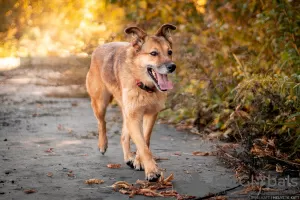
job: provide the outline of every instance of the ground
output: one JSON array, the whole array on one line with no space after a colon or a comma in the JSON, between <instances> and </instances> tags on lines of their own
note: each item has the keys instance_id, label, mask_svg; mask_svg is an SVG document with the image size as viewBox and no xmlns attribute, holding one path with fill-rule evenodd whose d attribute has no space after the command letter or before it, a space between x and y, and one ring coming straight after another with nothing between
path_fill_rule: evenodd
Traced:
<instances>
[{"instance_id":1,"label":"ground","mask_svg":"<svg viewBox=\"0 0 300 200\"><path fill-rule=\"evenodd\" d=\"M117 106L110 106L106 117L108 133L108 150L104 156L97 150L97 123L92 111L89 98L71 98L69 94L75 91L82 93L85 86L53 84L50 77L63 76L67 74L43 68L32 68L25 67L0 73L0 157L1 161L0 178L0 199L99 199L121 199L129 198L115 191L110 187L114 182L123 180L133 184L138 179L144 179L144 172L132 170L123 162L123 156L120 143L120 134L122 123L121 115ZM235 180L233 170L224 168L215 156L193 156L192 151L213 151L216 144L202 139L197 135L176 131L172 126L156 123L151 141L151 148L154 156L169 159L158 162L159 168L166 169L163 173L167 176L172 173L175 175L174 188L179 193L200 197L227 189L238 185ZM85 185L85 179L96 178L104 180L104 184L96 185ZM118 163L122 164L120 169L111 169L106 166L110 163ZM33 189L37 192L25 195L24 190ZM142 196L136 196L135 199L142 199L147 198ZM52 97L54 96L64 96L65 98Z\"/></svg>"}]
</instances>

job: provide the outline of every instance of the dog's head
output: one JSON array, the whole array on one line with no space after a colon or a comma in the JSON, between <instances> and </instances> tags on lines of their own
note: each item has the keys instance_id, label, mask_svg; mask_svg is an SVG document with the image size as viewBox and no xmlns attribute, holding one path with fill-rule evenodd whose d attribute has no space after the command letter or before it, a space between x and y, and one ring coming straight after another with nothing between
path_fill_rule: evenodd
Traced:
<instances>
[{"instance_id":1,"label":"dog's head","mask_svg":"<svg viewBox=\"0 0 300 200\"><path fill-rule=\"evenodd\" d=\"M129 34L133 34L133 39L131 43L132 44L133 58L134 65L136 66L139 73L137 73L139 77L138 78L146 84L154 84L159 91L165 91L169 90L173 88L173 84L168 78L167 74L175 71L176 67L175 63L172 60L172 39L170 34L170 30L174 30L177 28L170 24L163 24L158 30L155 35L149 35L139 27L129 27L125 29L125 33Z\"/></svg>"}]
</instances>

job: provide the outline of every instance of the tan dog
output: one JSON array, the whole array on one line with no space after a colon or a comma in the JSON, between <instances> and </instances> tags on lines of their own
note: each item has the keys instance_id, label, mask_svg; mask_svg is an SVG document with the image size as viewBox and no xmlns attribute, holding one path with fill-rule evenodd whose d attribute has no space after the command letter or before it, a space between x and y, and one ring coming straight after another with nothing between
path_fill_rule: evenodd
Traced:
<instances>
[{"instance_id":1,"label":"tan dog","mask_svg":"<svg viewBox=\"0 0 300 200\"><path fill-rule=\"evenodd\" d=\"M93 53L91 63L86 82L87 90L91 98L91 104L95 115L98 121L98 128L99 136L98 147L102 154L106 153L107 143L105 116L106 108L114 97L121 108L123 117L123 126L121 140L125 161L129 166L138 170L145 170L146 179L150 181L156 181L159 177L158 169L149 148L151 132L159 111L164 108L167 95L165 91L173 88L172 82L168 80L167 74L171 73L175 70L176 66L172 61L172 40L170 34L170 30L176 30L175 26L168 24L161 26L155 35L149 36L141 29L137 27L130 27L125 29L125 33L129 34L133 34L134 38L131 43L123 42L116 42L108 43L98 47ZM135 158L131 153L130 148L130 138L132 139L138 150Z\"/></svg>"}]
</instances>

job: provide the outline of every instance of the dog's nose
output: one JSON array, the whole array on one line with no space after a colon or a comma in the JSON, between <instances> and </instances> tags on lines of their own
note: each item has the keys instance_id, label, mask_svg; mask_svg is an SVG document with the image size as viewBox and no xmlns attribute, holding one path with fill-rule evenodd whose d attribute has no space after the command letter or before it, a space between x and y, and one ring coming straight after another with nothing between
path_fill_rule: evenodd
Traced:
<instances>
[{"instance_id":1,"label":"dog's nose","mask_svg":"<svg viewBox=\"0 0 300 200\"><path fill-rule=\"evenodd\" d=\"M168 72L171 73L174 71L175 71L176 67L177 66L173 63L171 63L167 65Z\"/></svg>"}]
</instances>

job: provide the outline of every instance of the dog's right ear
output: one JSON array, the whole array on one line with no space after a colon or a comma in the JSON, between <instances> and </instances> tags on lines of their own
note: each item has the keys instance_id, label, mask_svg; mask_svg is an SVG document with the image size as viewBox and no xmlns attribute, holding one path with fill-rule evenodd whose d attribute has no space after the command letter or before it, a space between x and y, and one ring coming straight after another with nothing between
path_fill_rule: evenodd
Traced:
<instances>
[{"instance_id":1,"label":"dog's right ear","mask_svg":"<svg viewBox=\"0 0 300 200\"><path fill-rule=\"evenodd\" d=\"M134 26L135 27L129 27L124 30L125 33L128 34L132 34L133 38L132 42L131 42L133 47L137 50L139 50L143 44L147 35L147 33L145 31L138 27Z\"/></svg>"}]
</instances>

